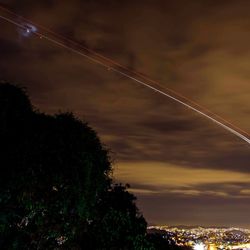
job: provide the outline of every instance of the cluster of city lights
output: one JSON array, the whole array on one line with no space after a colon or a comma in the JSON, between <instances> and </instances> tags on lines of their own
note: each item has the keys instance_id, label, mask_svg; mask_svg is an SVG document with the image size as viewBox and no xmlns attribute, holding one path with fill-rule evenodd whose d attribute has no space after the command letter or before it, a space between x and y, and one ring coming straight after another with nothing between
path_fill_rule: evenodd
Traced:
<instances>
[{"instance_id":1,"label":"cluster of city lights","mask_svg":"<svg viewBox=\"0 0 250 250\"><path fill-rule=\"evenodd\" d=\"M195 250L221 250L225 249L232 250L250 250L250 229L234 228L218 228L212 227L214 228L194 227L188 227L182 228L178 227L158 226L150 227L149 226L148 230L155 230L155 232L160 231L163 237L167 237L174 241L177 245L184 246L188 246Z\"/></svg>"}]
</instances>

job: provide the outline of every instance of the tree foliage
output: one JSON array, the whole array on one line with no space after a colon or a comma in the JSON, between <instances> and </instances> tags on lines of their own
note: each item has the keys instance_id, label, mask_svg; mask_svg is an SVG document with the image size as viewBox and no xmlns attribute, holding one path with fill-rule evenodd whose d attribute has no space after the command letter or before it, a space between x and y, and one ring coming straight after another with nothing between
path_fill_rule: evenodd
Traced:
<instances>
[{"instance_id":1,"label":"tree foliage","mask_svg":"<svg viewBox=\"0 0 250 250\"><path fill-rule=\"evenodd\" d=\"M155 249L160 250L192 250L192 247L188 246L180 246L176 245L175 241L169 236L165 233L164 234L160 233L149 233L148 235L147 233L147 238L148 242L149 242L153 245Z\"/></svg>"},{"instance_id":2,"label":"tree foliage","mask_svg":"<svg viewBox=\"0 0 250 250\"><path fill-rule=\"evenodd\" d=\"M126 191L126 187L119 185L112 185L111 173L112 169L109 155L107 149L103 146L94 130L70 113L63 113L55 115L47 115L34 110L24 89L7 83L1 83L0 88L0 165L1 169L0 182L0 249L152 249L145 238L146 222L136 207L134 196Z\"/></svg>"},{"instance_id":3,"label":"tree foliage","mask_svg":"<svg viewBox=\"0 0 250 250\"><path fill-rule=\"evenodd\" d=\"M101 203L99 205L100 212L98 217L93 226L93 230L96 234L96 243L95 248L105 247L105 249L153 249L150 244L146 241L145 235L147 224L143 216L139 213L138 209L135 204L136 197L130 193L126 190L128 186L118 185L117 184L112 186L108 193L107 191Z\"/></svg>"}]
</instances>

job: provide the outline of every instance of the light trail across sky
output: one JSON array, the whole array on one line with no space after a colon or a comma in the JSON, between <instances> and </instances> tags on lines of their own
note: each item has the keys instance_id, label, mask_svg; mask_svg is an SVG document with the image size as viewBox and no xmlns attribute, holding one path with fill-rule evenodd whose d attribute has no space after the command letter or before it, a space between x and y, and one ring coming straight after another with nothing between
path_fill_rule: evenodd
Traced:
<instances>
[{"instance_id":1,"label":"light trail across sky","mask_svg":"<svg viewBox=\"0 0 250 250\"><path fill-rule=\"evenodd\" d=\"M160 94L165 96L203 116L208 119L237 136L249 144L250 144L250 135L245 131L236 126L218 115L203 107L197 103L171 89L165 87L156 81L151 79L147 76L134 70L128 68L111 59L104 56L84 46L53 31L47 28L35 23L28 19L20 16L9 10L4 7L0 6L0 9L6 12L8 16L0 15L0 19L1 19L18 27L25 30L31 25L38 28L37 29L27 31L56 45L71 51L81 56L82 56L95 63L103 66L111 71L115 72L140 84Z\"/></svg>"}]
</instances>

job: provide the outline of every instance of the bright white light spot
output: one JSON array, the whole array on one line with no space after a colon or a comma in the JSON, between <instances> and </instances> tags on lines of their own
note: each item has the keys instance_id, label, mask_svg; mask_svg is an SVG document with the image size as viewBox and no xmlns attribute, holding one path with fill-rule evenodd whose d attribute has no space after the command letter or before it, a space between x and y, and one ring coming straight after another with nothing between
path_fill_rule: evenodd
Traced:
<instances>
[{"instance_id":1,"label":"bright white light spot","mask_svg":"<svg viewBox=\"0 0 250 250\"><path fill-rule=\"evenodd\" d=\"M193 250L206 250L206 248L204 244L202 243L196 243L193 248L195 249Z\"/></svg>"},{"instance_id":2,"label":"bright white light spot","mask_svg":"<svg viewBox=\"0 0 250 250\"><path fill-rule=\"evenodd\" d=\"M37 30L37 29L34 25L26 23L23 23L22 26L22 28L19 28L19 32L22 36L27 37L31 36L33 32L34 34Z\"/></svg>"}]
</instances>

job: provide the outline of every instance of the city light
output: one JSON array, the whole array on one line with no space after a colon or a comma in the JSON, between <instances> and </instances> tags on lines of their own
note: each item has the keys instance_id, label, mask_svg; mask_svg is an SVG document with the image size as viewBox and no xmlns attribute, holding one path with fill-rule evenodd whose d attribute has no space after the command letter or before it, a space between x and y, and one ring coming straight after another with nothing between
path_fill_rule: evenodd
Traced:
<instances>
[{"instance_id":1,"label":"city light","mask_svg":"<svg viewBox=\"0 0 250 250\"><path fill-rule=\"evenodd\" d=\"M182 246L188 246L195 250L224 250L222 249L231 250L250 250L250 230L241 228L218 228L212 227L214 228L198 227L187 227L183 228L179 227L157 226L152 227L148 227L148 230L159 230L167 232L164 237L169 238L174 241L177 245Z\"/></svg>"},{"instance_id":2,"label":"city light","mask_svg":"<svg viewBox=\"0 0 250 250\"><path fill-rule=\"evenodd\" d=\"M193 248L195 249L193 250L205 250L206 248L206 247L201 241L200 243L196 243Z\"/></svg>"}]
</instances>

